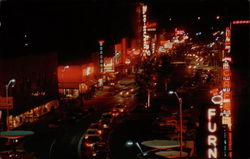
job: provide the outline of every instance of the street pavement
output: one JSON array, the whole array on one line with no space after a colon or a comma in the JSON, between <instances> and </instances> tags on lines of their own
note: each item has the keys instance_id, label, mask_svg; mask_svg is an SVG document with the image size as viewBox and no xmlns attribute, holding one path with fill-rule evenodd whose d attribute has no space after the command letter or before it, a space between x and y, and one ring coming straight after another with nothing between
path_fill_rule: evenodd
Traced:
<instances>
[{"instance_id":1,"label":"street pavement","mask_svg":"<svg viewBox=\"0 0 250 159\"><path fill-rule=\"evenodd\" d=\"M36 158L41 159L57 158L64 159L62 158L69 159L76 159L80 157L78 147L82 135L86 130L91 123L98 121L102 112L110 111L113 106L118 103L129 104L130 100L123 98L117 94L110 91L110 86L104 86L103 89L97 90L93 98L88 100L84 100L82 105L75 101L60 105L60 107L53 112L51 112L39 118L39 120L33 123L24 124L24 125L16 129L18 130L30 130L35 132L34 136L27 137L19 141L19 146L25 149L27 153L23 158L36 159ZM130 81L131 79L124 79L122 82Z\"/></svg>"}]
</instances>

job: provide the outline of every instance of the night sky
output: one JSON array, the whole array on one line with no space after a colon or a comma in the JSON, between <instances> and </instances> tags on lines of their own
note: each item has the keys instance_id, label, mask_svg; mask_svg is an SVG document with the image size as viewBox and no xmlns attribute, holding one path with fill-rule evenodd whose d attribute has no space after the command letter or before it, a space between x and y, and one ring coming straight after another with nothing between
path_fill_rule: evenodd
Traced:
<instances>
[{"instance_id":1,"label":"night sky","mask_svg":"<svg viewBox=\"0 0 250 159\"><path fill-rule=\"evenodd\" d=\"M101 39L105 40L106 45L110 45L119 42L122 37L134 37L134 32L133 27L135 12L136 1L118 0L9 0L2 1L0 13L1 25L0 29L1 51L1 57L11 57L48 52L57 52L64 58L77 58L80 56L87 56L92 52L98 51L98 45L97 41ZM248 8L248 2L240 3L237 1L222 0L224 1L192 0L189 1L181 0L176 1L172 0L148 0L144 2L149 3L149 19L157 21L159 28L167 28L171 26L177 26L182 25L188 29L200 29L208 27L214 24L213 22L216 15L223 16L222 23L216 24L225 26L230 19L242 18L249 19ZM197 16L201 16L201 22L197 23ZM173 19L170 24L168 20L170 17ZM24 46L26 42L29 46Z\"/></svg>"}]
</instances>

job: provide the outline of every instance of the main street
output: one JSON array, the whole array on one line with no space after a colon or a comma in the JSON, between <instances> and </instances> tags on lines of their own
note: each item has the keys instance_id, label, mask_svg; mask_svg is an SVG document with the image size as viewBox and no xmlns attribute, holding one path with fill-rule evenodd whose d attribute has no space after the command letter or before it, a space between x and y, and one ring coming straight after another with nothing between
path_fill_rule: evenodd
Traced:
<instances>
[{"instance_id":1,"label":"main street","mask_svg":"<svg viewBox=\"0 0 250 159\"><path fill-rule=\"evenodd\" d=\"M71 103L67 105L68 109L62 106L57 110L53 113L51 113L41 118L38 122L31 125L27 125L18 129L28 129L34 131L35 135L31 136L24 142L24 146L26 150L30 152L34 152L34 156L36 156L40 159L57 158L79 158L80 156L78 144L82 145L80 139L91 123L97 122L103 112L109 112L114 105L119 103L127 105L129 109L132 109L134 100L134 95L130 97L125 98L120 96L119 93L115 93L109 90L110 87L105 87L102 89L97 91L96 95L92 99L84 100L84 105L76 105L77 102ZM67 112L70 107L72 107L71 113ZM135 87L132 83L131 85L125 87Z\"/></svg>"}]
</instances>

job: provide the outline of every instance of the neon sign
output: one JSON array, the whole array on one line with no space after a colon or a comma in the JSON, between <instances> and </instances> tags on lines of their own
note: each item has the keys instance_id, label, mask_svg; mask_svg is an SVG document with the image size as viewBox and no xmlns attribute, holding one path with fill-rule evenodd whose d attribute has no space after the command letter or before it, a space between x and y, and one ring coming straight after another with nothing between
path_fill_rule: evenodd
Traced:
<instances>
[{"instance_id":1,"label":"neon sign","mask_svg":"<svg viewBox=\"0 0 250 159\"><path fill-rule=\"evenodd\" d=\"M218 95L214 96L211 98L211 101L215 104L220 104L224 101L223 100L222 96Z\"/></svg>"},{"instance_id":2,"label":"neon sign","mask_svg":"<svg viewBox=\"0 0 250 159\"><path fill-rule=\"evenodd\" d=\"M150 50L149 49L149 43L148 45L149 35L147 33L147 14L146 16L147 9L147 5L143 5L142 7L142 11L143 25L143 52L144 56L146 55L150 56L151 54Z\"/></svg>"},{"instance_id":3,"label":"neon sign","mask_svg":"<svg viewBox=\"0 0 250 159\"><path fill-rule=\"evenodd\" d=\"M232 95L231 90L231 72L229 62L231 62L231 58L230 57L226 57L221 61L223 61L222 74L222 95L223 99L221 112L222 120L222 124L226 126L227 130L226 134L224 138L224 151L225 149L224 157L227 157L232 158L232 123L231 104ZM227 148L228 146L228 150ZM226 152L227 151L229 152Z\"/></svg>"},{"instance_id":4,"label":"neon sign","mask_svg":"<svg viewBox=\"0 0 250 159\"><path fill-rule=\"evenodd\" d=\"M216 109L214 108L209 108L207 112L208 123L207 125L208 133L209 133L207 137L207 146L208 144L207 157L210 158L217 158L218 156L218 151L217 147L218 143L217 139L218 140L216 135L215 134L217 131L217 125L214 119L214 118L216 115Z\"/></svg>"},{"instance_id":5,"label":"neon sign","mask_svg":"<svg viewBox=\"0 0 250 159\"><path fill-rule=\"evenodd\" d=\"M231 22L234 24L250 24L250 20L237 20L235 21Z\"/></svg>"},{"instance_id":6,"label":"neon sign","mask_svg":"<svg viewBox=\"0 0 250 159\"><path fill-rule=\"evenodd\" d=\"M222 80L223 93L222 98L223 96L222 110L222 115L223 113L222 120L222 124L226 124L230 130L232 125L231 121L231 72L230 68L229 63L231 60L231 58L227 57L223 59ZM230 118L228 118L229 116ZM226 112L228 113L225 113ZM226 118L228 119L225 119Z\"/></svg>"},{"instance_id":7,"label":"neon sign","mask_svg":"<svg viewBox=\"0 0 250 159\"><path fill-rule=\"evenodd\" d=\"M231 49L231 31L229 27L226 28L226 32L225 37L226 35L225 44L225 50L229 53Z\"/></svg>"},{"instance_id":8,"label":"neon sign","mask_svg":"<svg viewBox=\"0 0 250 159\"><path fill-rule=\"evenodd\" d=\"M99 56L100 62L99 60L100 66L100 73L103 73L104 69L104 65L103 56L103 45L104 41L102 40L100 40L99 43L100 49Z\"/></svg>"}]
</instances>

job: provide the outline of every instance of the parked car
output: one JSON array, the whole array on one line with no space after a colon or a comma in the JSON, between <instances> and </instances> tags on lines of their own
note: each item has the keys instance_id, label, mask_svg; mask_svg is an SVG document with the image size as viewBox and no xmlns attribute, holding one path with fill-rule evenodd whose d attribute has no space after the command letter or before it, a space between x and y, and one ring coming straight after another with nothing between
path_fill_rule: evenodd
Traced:
<instances>
[{"instance_id":1,"label":"parked car","mask_svg":"<svg viewBox=\"0 0 250 159\"><path fill-rule=\"evenodd\" d=\"M89 127L89 128L94 129L96 129L100 135L101 133L102 135L103 130L102 132L102 125L99 123L92 123Z\"/></svg>"},{"instance_id":2,"label":"parked car","mask_svg":"<svg viewBox=\"0 0 250 159\"><path fill-rule=\"evenodd\" d=\"M106 144L104 143L99 143L94 145L91 154L92 152L92 157L95 159L104 159L107 155L108 149Z\"/></svg>"},{"instance_id":3,"label":"parked car","mask_svg":"<svg viewBox=\"0 0 250 159\"><path fill-rule=\"evenodd\" d=\"M84 138L87 139L91 136L99 136L100 134L97 129L87 129L84 135Z\"/></svg>"},{"instance_id":4,"label":"parked car","mask_svg":"<svg viewBox=\"0 0 250 159\"><path fill-rule=\"evenodd\" d=\"M113 108L112 110L112 114L115 118L116 117L120 115L120 112L118 108Z\"/></svg>"},{"instance_id":5,"label":"parked car","mask_svg":"<svg viewBox=\"0 0 250 159\"><path fill-rule=\"evenodd\" d=\"M113 117L112 112L106 112L102 114L100 119L106 120L110 120L111 123L113 119Z\"/></svg>"},{"instance_id":6,"label":"parked car","mask_svg":"<svg viewBox=\"0 0 250 159\"><path fill-rule=\"evenodd\" d=\"M102 126L104 128L109 128L113 120L113 117L112 112L107 112L102 114L100 119L99 122Z\"/></svg>"},{"instance_id":7,"label":"parked car","mask_svg":"<svg viewBox=\"0 0 250 159\"><path fill-rule=\"evenodd\" d=\"M121 112L121 113L126 111L127 106L124 104L118 104L114 107L117 109Z\"/></svg>"},{"instance_id":8,"label":"parked car","mask_svg":"<svg viewBox=\"0 0 250 159\"><path fill-rule=\"evenodd\" d=\"M87 148L91 148L92 149L94 145L100 143L101 141L101 137L99 136L90 136L86 139L85 139L84 143Z\"/></svg>"}]
</instances>

